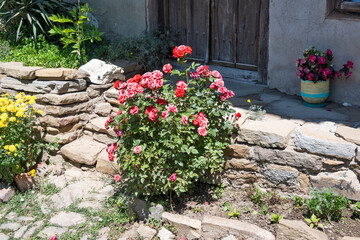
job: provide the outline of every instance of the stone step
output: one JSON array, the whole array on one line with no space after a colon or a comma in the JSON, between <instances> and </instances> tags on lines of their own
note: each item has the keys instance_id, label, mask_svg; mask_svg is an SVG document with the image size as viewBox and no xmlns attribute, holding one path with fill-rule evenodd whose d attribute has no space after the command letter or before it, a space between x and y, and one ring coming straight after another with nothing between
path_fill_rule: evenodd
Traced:
<instances>
[{"instance_id":1,"label":"stone step","mask_svg":"<svg viewBox=\"0 0 360 240\"><path fill-rule=\"evenodd\" d=\"M28 80L32 80L36 78L36 76L35 72L38 70L42 69L42 67L33 67L23 66L23 63L21 62L6 62L4 63L0 63L0 72L4 73L8 76L15 77L13 78Z\"/></svg>"}]
</instances>

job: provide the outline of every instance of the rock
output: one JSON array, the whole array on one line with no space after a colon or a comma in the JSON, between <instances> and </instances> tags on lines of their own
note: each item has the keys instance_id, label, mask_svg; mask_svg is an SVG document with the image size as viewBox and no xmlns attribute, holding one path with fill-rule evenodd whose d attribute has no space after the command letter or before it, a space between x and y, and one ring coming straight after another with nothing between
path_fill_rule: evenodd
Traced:
<instances>
[{"instance_id":1,"label":"rock","mask_svg":"<svg viewBox=\"0 0 360 240\"><path fill-rule=\"evenodd\" d=\"M286 150L277 150L261 148L256 146L254 149L254 159L257 161L274 163L284 165L288 165L296 168L305 169L312 172L319 172L322 168L322 157L305 153L299 153L292 150L284 149Z\"/></svg>"},{"instance_id":2,"label":"rock","mask_svg":"<svg viewBox=\"0 0 360 240\"><path fill-rule=\"evenodd\" d=\"M97 103L99 104L95 104L94 112L99 115L105 117L110 115L112 108L112 106L108 103Z\"/></svg>"},{"instance_id":3,"label":"rock","mask_svg":"<svg viewBox=\"0 0 360 240\"><path fill-rule=\"evenodd\" d=\"M347 141L355 144L360 145L360 129L353 128L346 126L338 126L336 130L336 135L341 137Z\"/></svg>"},{"instance_id":4,"label":"rock","mask_svg":"<svg viewBox=\"0 0 360 240\"><path fill-rule=\"evenodd\" d=\"M128 60L119 59L114 61L114 65L118 66L123 69L124 73L128 73L138 71L143 69L143 67L138 61L134 61Z\"/></svg>"},{"instance_id":5,"label":"rock","mask_svg":"<svg viewBox=\"0 0 360 240\"><path fill-rule=\"evenodd\" d=\"M161 240L171 240L175 238L175 235L171 232L165 228L163 226L160 231L158 233L158 238Z\"/></svg>"},{"instance_id":6,"label":"rock","mask_svg":"<svg viewBox=\"0 0 360 240\"><path fill-rule=\"evenodd\" d=\"M358 179L354 172L349 170L345 171L340 171L331 173L325 172L320 173L316 176L310 176L312 186L318 189L327 188L333 188L336 193L341 194L352 200L360 201L360 184Z\"/></svg>"},{"instance_id":7,"label":"rock","mask_svg":"<svg viewBox=\"0 0 360 240\"><path fill-rule=\"evenodd\" d=\"M95 98L100 96L101 95L101 91L100 90L96 90L88 87L86 91L86 92L90 98Z\"/></svg>"},{"instance_id":8,"label":"rock","mask_svg":"<svg viewBox=\"0 0 360 240\"><path fill-rule=\"evenodd\" d=\"M153 206L149 208L150 213L149 218L156 219L160 221L161 221L162 215L162 214L164 211L164 207L161 205L157 204L156 206Z\"/></svg>"},{"instance_id":9,"label":"rock","mask_svg":"<svg viewBox=\"0 0 360 240\"><path fill-rule=\"evenodd\" d=\"M342 161L332 160L328 159L324 161L324 165L328 166L329 167L335 167L344 165L344 162Z\"/></svg>"},{"instance_id":10,"label":"rock","mask_svg":"<svg viewBox=\"0 0 360 240\"><path fill-rule=\"evenodd\" d=\"M13 187L9 186L6 184L2 182L0 182L0 201L4 203L8 202L15 194L15 191Z\"/></svg>"},{"instance_id":11,"label":"rock","mask_svg":"<svg viewBox=\"0 0 360 240\"><path fill-rule=\"evenodd\" d=\"M87 63L79 68L79 70L86 72L90 75L89 78L91 83L100 84L105 84L110 83L116 79L120 79L123 77L123 73L124 73L123 69L115 65L106 63L106 62L97 59L93 59Z\"/></svg>"},{"instance_id":12,"label":"rock","mask_svg":"<svg viewBox=\"0 0 360 240\"><path fill-rule=\"evenodd\" d=\"M38 234L39 237L51 239L50 238L55 235L58 237L62 234L67 232L68 230L67 228L59 227L50 226L45 228Z\"/></svg>"},{"instance_id":13,"label":"rock","mask_svg":"<svg viewBox=\"0 0 360 240\"><path fill-rule=\"evenodd\" d=\"M4 73L8 76L15 77L13 78L28 80L32 80L36 78L35 72L38 70L42 69L42 67L35 67L23 66L23 63L19 62L8 62L4 63L0 63L0 71Z\"/></svg>"},{"instance_id":14,"label":"rock","mask_svg":"<svg viewBox=\"0 0 360 240\"><path fill-rule=\"evenodd\" d=\"M73 162L90 166L95 164L98 156L100 153L105 147L104 145L93 140L89 137L88 136L84 136L64 146L61 149L61 154Z\"/></svg>"},{"instance_id":15,"label":"rock","mask_svg":"<svg viewBox=\"0 0 360 240\"><path fill-rule=\"evenodd\" d=\"M67 68L48 68L44 69L38 70L35 73L36 77L40 80L65 80L82 79L88 77L87 73L80 70L73 69Z\"/></svg>"},{"instance_id":16,"label":"rock","mask_svg":"<svg viewBox=\"0 0 360 240\"><path fill-rule=\"evenodd\" d=\"M103 84L99 85L95 84L91 84L90 83L89 88L96 90L104 91L112 87L113 85L113 83L108 83L110 84Z\"/></svg>"},{"instance_id":17,"label":"rock","mask_svg":"<svg viewBox=\"0 0 360 240\"><path fill-rule=\"evenodd\" d=\"M221 234L231 234L240 238L266 240L275 240L274 235L270 232L252 224L235 220L212 216L205 216L202 222L202 227L203 233L202 237L205 239L215 239Z\"/></svg>"},{"instance_id":18,"label":"rock","mask_svg":"<svg viewBox=\"0 0 360 240\"><path fill-rule=\"evenodd\" d=\"M281 120L273 118L269 118L262 121L246 121L240 128L238 134L237 141L246 143L251 144L259 145L263 147L278 148L284 149L288 144L291 134L294 130L296 126L294 122L287 120Z\"/></svg>"},{"instance_id":19,"label":"rock","mask_svg":"<svg viewBox=\"0 0 360 240\"><path fill-rule=\"evenodd\" d=\"M235 145L231 145L226 149L224 151L224 155L227 156L235 158L242 158L247 159L249 158L250 148L247 146L246 145L234 144Z\"/></svg>"},{"instance_id":20,"label":"rock","mask_svg":"<svg viewBox=\"0 0 360 240\"><path fill-rule=\"evenodd\" d=\"M360 237L351 237L345 236L345 237L338 239L341 240L360 240Z\"/></svg>"},{"instance_id":21,"label":"rock","mask_svg":"<svg viewBox=\"0 0 360 240\"><path fill-rule=\"evenodd\" d=\"M101 143L103 143L107 145L115 142L117 141L113 138L112 138L105 134L97 133L96 132L92 135L93 137L93 139Z\"/></svg>"},{"instance_id":22,"label":"rock","mask_svg":"<svg viewBox=\"0 0 360 240\"><path fill-rule=\"evenodd\" d=\"M35 186L35 178L33 177L28 173L22 173L20 174L15 176L15 181L18 189L22 192L23 192Z\"/></svg>"},{"instance_id":23,"label":"rock","mask_svg":"<svg viewBox=\"0 0 360 240\"><path fill-rule=\"evenodd\" d=\"M356 145L345 141L342 139L337 137L332 133L330 128L326 125L307 123L296 132L295 140L295 144L298 149L312 153L333 157L350 160L355 157L356 149Z\"/></svg>"},{"instance_id":24,"label":"rock","mask_svg":"<svg viewBox=\"0 0 360 240\"><path fill-rule=\"evenodd\" d=\"M252 173L244 172L246 173L234 171L226 171L224 175L230 182L233 187L237 188L244 184L250 184L256 182L257 178L256 174Z\"/></svg>"},{"instance_id":25,"label":"rock","mask_svg":"<svg viewBox=\"0 0 360 240\"><path fill-rule=\"evenodd\" d=\"M108 238L108 233L109 233L111 229L108 227L105 227L101 228L98 232L97 240L107 240Z\"/></svg>"},{"instance_id":26,"label":"rock","mask_svg":"<svg viewBox=\"0 0 360 240\"><path fill-rule=\"evenodd\" d=\"M10 213L6 215L6 219L12 221L16 219L17 218L17 214L14 212L10 212Z\"/></svg>"},{"instance_id":27,"label":"rock","mask_svg":"<svg viewBox=\"0 0 360 240\"><path fill-rule=\"evenodd\" d=\"M73 80L69 81L45 81L35 80L31 82L25 80L21 80L9 77L6 77L1 80L0 84L2 88L7 88L22 91L34 93L44 94L48 93L53 94L62 94L66 93L82 91L86 88L86 80L82 79Z\"/></svg>"},{"instance_id":28,"label":"rock","mask_svg":"<svg viewBox=\"0 0 360 240\"><path fill-rule=\"evenodd\" d=\"M299 178L298 178L301 191L306 194L310 193L309 192L310 186L310 180L309 176L300 172L299 174Z\"/></svg>"},{"instance_id":29,"label":"rock","mask_svg":"<svg viewBox=\"0 0 360 240\"><path fill-rule=\"evenodd\" d=\"M145 201L138 198L134 198L131 204L131 209L136 213L137 217L139 220L143 220L148 219L149 214L150 214L147 207L147 203Z\"/></svg>"},{"instance_id":30,"label":"rock","mask_svg":"<svg viewBox=\"0 0 360 240\"><path fill-rule=\"evenodd\" d=\"M105 133L113 137L117 137L116 136L115 132L111 129L105 129L105 123L108 118L104 117L99 117L97 118L91 119L90 122L91 130L101 133Z\"/></svg>"},{"instance_id":31,"label":"rock","mask_svg":"<svg viewBox=\"0 0 360 240\"><path fill-rule=\"evenodd\" d=\"M328 238L325 233L322 232L309 227L302 221L300 221L281 219L277 231L277 233L276 240L296 240L300 239L307 240L327 240Z\"/></svg>"},{"instance_id":32,"label":"rock","mask_svg":"<svg viewBox=\"0 0 360 240\"><path fill-rule=\"evenodd\" d=\"M44 111L45 114L59 117L60 116L71 115L75 115L84 112L90 112L92 108L92 106L91 102L83 102L85 103L76 104L72 104L64 106L43 105L35 104L34 107L36 110L40 110Z\"/></svg>"},{"instance_id":33,"label":"rock","mask_svg":"<svg viewBox=\"0 0 360 240\"><path fill-rule=\"evenodd\" d=\"M14 238L16 239L21 238L24 234L28 227L29 226L22 226L21 228L14 233Z\"/></svg>"},{"instance_id":34,"label":"rock","mask_svg":"<svg viewBox=\"0 0 360 240\"><path fill-rule=\"evenodd\" d=\"M141 239L148 240L152 240L153 238L156 234L156 230L144 225L145 224L141 224L139 228L137 229L137 233L143 238Z\"/></svg>"},{"instance_id":35,"label":"rock","mask_svg":"<svg viewBox=\"0 0 360 240\"><path fill-rule=\"evenodd\" d=\"M104 96L105 100L112 104L117 105L115 106L119 106L121 105L118 100L119 95L119 91L117 90L113 87L108 90L104 92Z\"/></svg>"},{"instance_id":36,"label":"rock","mask_svg":"<svg viewBox=\"0 0 360 240\"><path fill-rule=\"evenodd\" d=\"M120 170L120 165L118 165L116 161L112 162L109 161L108 156L108 155L105 149L103 149L96 159L96 170L103 173L111 175L114 175L119 174Z\"/></svg>"},{"instance_id":37,"label":"rock","mask_svg":"<svg viewBox=\"0 0 360 240\"><path fill-rule=\"evenodd\" d=\"M36 101L39 103L55 105L65 105L74 103L78 103L87 101L90 99L87 93L85 92L77 92L75 93L69 93L61 95L55 94L38 94L34 96L38 99Z\"/></svg>"},{"instance_id":38,"label":"rock","mask_svg":"<svg viewBox=\"0 0 360 240\"><path fill-rule=\"evenodd\" d=\"M258 167L257 164L246 159L239 159L233 158L235 159L228 160L226 163L225 169L231 168L232 169L239 170L256 171L257 171Z\"/></svg>"},{"instance_id":39,"label":"rock","mask_svg":"<svg viewBox=\"0 0 360 240\"><path fill-rule=\"evenodd\" d=\"M59 133L65 133L74 132L81 128L84 125L80 122L72 125L67 125L67 126L56 129L58 132Z\"/></svg>"},{"instance_id":40,"label":"rock","mask_svg":"<svg viewBox=\"0 0 360 240\"><path fill-rule=\"evenodd\" d=\"M47 134L45 136L45 141L49 143L53 142L57 142L62 145L67 144L73 141L77 138L80 133L80 132L76 131L78 132L73 132L63 133L55 135Z\"/></svg>"},{"instance_id":41,"label":"rock","mask_svg":"<svg viewBox=\"0 0 360 240\"><path fill-rule=\"evenodd\" d=\"M269 181L275 184L297 185L298 184L298 180L299 172L295 169L290 167L271 164L269 165L268 164L266 168L263 172L264 177Z\"/></svg>"},{"instance_id":42,"label":"rock","mask_svg":"<svg viewBox=\"0 0 360 240\"><path fill-rule=\"evenodd\" d=\"M8 240L9 238L10 237L2 233L0 233L0 240Z\"/></svg>"},{"instance_id":43,"label":"rock","mask_svg":"<svg viewBox=\"0 0 360 240\"><path fill-rule=\"evenodd\" d=\"M52 116L47 115L43 117L42 117L39 119L40 123L46 126L49 126L59 128L65 127L71 124L73 124L78 123L80 119L79 116L75 115L76 116L71 116L60 118L56 118Z\"/></svg>"},{"instance_id":44,"label":"rock","mask_svg":"<svg viewBox=\"0 0 360 240\"><path fill-rule=\"evenodd\" d=\"M201 234L201 230L202 224L199 220L192 219L188 217L180 215L163 212L162 217L163 221L172 223L175 226L178 231L178 235L190 240L193 239L200 238Z\"/></svg>"},{"instance_id":45,"label":"rock","mask_svg":"<svg viewBox=\"0 0 360 240\"><path fill-rule=\"evenodd\" d=\"M42 221L38 221L36 222L35 222L29 230L23 235L23 239L28 239L34 234L36 230L40 228L45 223Z\"/></svg>"},{"instance_id":46,"label":"rock","mask_svg":"<svg viewBox=\"0 0 360 240\"><path fill-rule=\"evenodd\" d=\"M17 218L17 221L20 222L27 222L35 220L33 217L21 216Z\"/></svg>"},{"instance_id":47,"label":"rock","mask_svg":"<svg viewBox=\"0 0 360 240\"><path fill-rule=\"evenodd\" d=\"M231 235L230 236L220 239L222 240L237 240L235 236Z\"/></svg>"},{"instance_id":48,"label":"rock","mask_svg":"<svg viewBox=\"0 0 360 240\"><path fill-rule=\"evenodd\" d=\"M94 201L84 201L86 202L82 202L77 206L80 208L90 208L94 210L98 210L103 208L102 204L98 202Z\"/></svg>"},{"instance_id":49,"label":"rock","mask_svg":"<svg viewBox=\"0 0 360 240\"><path fill-rule=\"evenodd\" d=\"M2 225L1 223L0 229L5 230L15 231L19 229L22 225L18 223L3 223Z\"/></svg>"}]
</instances>

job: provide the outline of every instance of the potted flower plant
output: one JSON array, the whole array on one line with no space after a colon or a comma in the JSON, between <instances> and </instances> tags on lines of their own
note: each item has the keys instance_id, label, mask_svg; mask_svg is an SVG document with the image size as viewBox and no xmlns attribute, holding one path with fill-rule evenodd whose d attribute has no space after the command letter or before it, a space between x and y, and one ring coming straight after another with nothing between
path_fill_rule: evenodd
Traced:
<instances>
[{"instance_id":1,"label":"potted flower plant","mask_svg":"<svg viewBox=\"0 0 360 240\"><path fill-rule=\"evenodd\" d=\"M315 107L324 107L327 103L327 99L329 95L329 82L336 77L344 76L348 79L351 75L353 73L349 70L353 68L353 62L347 61L340 70L336 71L333 67L333 59L334 57L332 51L329 49L323 52L316 50L314 46L309 49L306 49L303 53L303 57L296 60L297 69L297 75L301 80L301 95L303 99L306 106Z\"/></svg>"}]
</instances>

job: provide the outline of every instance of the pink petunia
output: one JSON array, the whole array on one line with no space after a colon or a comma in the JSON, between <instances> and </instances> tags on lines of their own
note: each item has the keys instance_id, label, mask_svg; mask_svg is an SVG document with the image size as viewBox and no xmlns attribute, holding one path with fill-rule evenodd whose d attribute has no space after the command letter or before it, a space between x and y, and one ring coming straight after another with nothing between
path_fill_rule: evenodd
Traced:
<instances>
[{"instance_id":1,"label":"pink petunia","mask_svg":"<svg viewBox=\"0 0 360 240\"><path fill-rule=\"evenodd\" d=\"M114 180L117 182L119 182L121 178L121 176L117 174L117 175L114 176Z\"/></svg>"},{"instance_id":2,"label":"pink petunia","mask_svg":"<svg viewBox=\"0 0 360 240\"><path fill-rule=\"evenodd\" d=\"M177 179L177 175L178 174L174 173L169 177L169 181L175 181Z\"/></svg>"},{"instance_id":3,"label":"pink petunia","mask_svg":"<svg viewBox=\"0 0 360 240\"><path fill-rule=\"evenodd\" d=\"M137 113L138 113L139 110L137 106L134 106L130 108L130 114L133 115Z\"/></svg>"},{"instance_id":4,"label":"pink petunia","mask_svg":"<svg viewBox=\"0 0 360 240\"><path fill-rule=\"evenodd\" d=\"M178 112L178 110L176 106L174 105L169 105L167 109L169 112L174 112L174 113Z\"/></svg>"},{"instance_id":5,"label":"pink petunia","mask_svg":"<svg viewBox=\"0 0 360 240\"><path fill-rule=\"evenodd\" d=\"M200 136L206 136L207 134L207 132L206 127L199 127L197 131Z\"/></svg>"},{"instance_id":6,"label":"pink petunia","mask_svg":"<svg viewBox=\"0 0 360 240\"><path fill-rule=\"evenodd\" d=\"M188 119L186 115L183 115L181 119L181 120L183 124L183 125L187 125L188 121Z\"/></svg>"},{"instance_id":7,"label":"pink petunia","mask_svg":"<svg viewBox=\"0 0 360 240\"><path fill-rule=\"evenodd\" d=\"M135 146L134 149L134 153L137 154L141 153L142 149L142 147L140 146Z\"/></svg>"}]
</instances>

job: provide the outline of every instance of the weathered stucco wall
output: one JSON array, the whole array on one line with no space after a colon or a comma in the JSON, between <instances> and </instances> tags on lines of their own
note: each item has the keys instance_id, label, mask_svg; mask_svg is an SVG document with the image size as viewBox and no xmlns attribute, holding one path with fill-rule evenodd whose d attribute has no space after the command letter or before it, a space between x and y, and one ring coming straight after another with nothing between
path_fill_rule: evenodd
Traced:
<instances>
[{"instance_id":1,"label":"weathered stucco wall","mask_svg":"<svg viewBox=\"0 0 360 240\"><path fill-rule=\"evenodd\" d=\"M270 88L275 88L283 92L300 95L300 81L296 75L295 60L301 56L303 50L313 45L317 48L322 50L331 49L335 55L334 63L337 70L348 60L354 61L353 77L347 79L336 79L331 85L331 92L330 99L338 103L348 102L356 105L360 105L360 46L359 42L360 36L360 19L344 20L326 19L326 0L271 0L270 5L269 53L268 71L268 84Z\"/></svg>"},{"instance_id":2,"label":"weathered stucco wall","mask_svg":"<svg viewBox=\"0 0 360 240\"><path fill-rule=\"evenodd\" d=\"M112 37L125 36L127 37L136 36L140 34L146 30L147 19L147 15L146 8L147 0L87 0L81 2L85 2L89 3L89 6L95 10L94 15L98 21L100 30L104 32L107 36ZM69 2L78 2L75 0L69 0Z\"/></svg>"}]
</instances>

